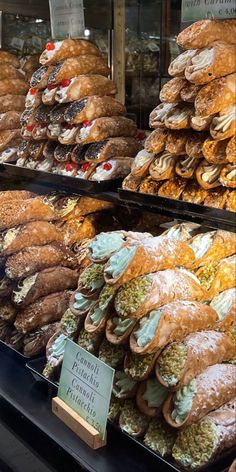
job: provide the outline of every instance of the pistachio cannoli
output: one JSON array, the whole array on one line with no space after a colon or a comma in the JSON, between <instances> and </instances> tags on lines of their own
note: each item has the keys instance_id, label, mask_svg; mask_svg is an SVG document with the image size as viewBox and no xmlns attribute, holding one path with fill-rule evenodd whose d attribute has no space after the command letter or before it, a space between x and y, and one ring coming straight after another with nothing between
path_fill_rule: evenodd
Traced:
<instances>
[{"instance_id":1,"label":"pistachio cannoli","mask_svg":"<svg viewBox=\"0 0 236 472\"><path fill-rule=\"evenodd\" d=\"M103 333L88 333L86 330L82 329L79 335L78 340L78 345L85 349L87 351L94 355L96 355L103 338Z\"/></svg>"},{"instance_id":2,"label":"pistachio cannoli","mask_svg":"<svg viewBox=\"0 0 236 472\"><path fill-rule=\"evenodd\" d=\"M170 154L180 156L178 155L183 155L186 153L185 149L186 143L190 140L193 135L191 131L187 130L186 131L182 130L174 130L170 132L169 132L166 138L165 146L166 152L167 150Z\"/></svg>"},{"instance_id":3,"label":"pistachio cannoli","mask_svg":"<svg viewBox=\"0 0 236 472\"><path fill-rule=\"evenodd\" d=\"M46 66L42 66L33 73L30 82L30 87L38 90L42 90L46 88L48 83L48 80L50 75L54 69L54 67L52 66L48 66L44 65Z\"/></svg>"},{"instance_id":4,"label":"pistachio cannoli","mask_svg":"<svg viewBox=\"0 0 236 472\"><path fill-rule=\"evenodd\" d=\"M127 344L131 333L135 324L135 320L133 320L130 318L123 319L118 317L117 314L115 314L108 319L106 325L106 337L109 342L116 345Z\"/></svg>"},{"instance_id":5,"label":"pistachio cannoli","mask_svg":"<svg viewBox=\"0 0 236 472\"><path fill-rule=\"evenodd\" d=\"M137 132L137 127L135 123L131 120L125 117L121 116L113 117L106 117L98 118L89 123L84 122L83 126L77 135L76 141L80 144L85 144L95 142L102 141L110 137L116 137L127 136L134 137Z\"/></svg>"},{"instance_id":6,"label":"pistachio cannoli","mask_svg":"<svg viewBox=\"0 0 236 472\"><path fill-rule=\"evenodd\" d=\"M175 170L176 174L183 178L190 179L193 177L196 169L199 164L199 160L194 157L187 156L183 156L178 159L176 163Z\"/></svg>"},{"instance_id":7,"label":"pistachio cannoli","mask_svg":"<svg viewBox=\"0 0 236 472\"><path fill-rule=\"evenodd\" d=\"M0 97L0 107L1 113L4 113L10 111L17 111L21 112L24 110L25 106L25 97L24 95L10 94L12 93L1 96Z\"/></svg>"},{"instance_id":8,"label":"pistachio cannoli","mask_svg":"<svg viewBox=\"0 0 236 472\"><path fill-rule=\"evenodd\" d=\"M55 100L60 103L65 103L72 102L76 100L80 100L84 98L96 95L101 96L112 96L116 94L117 89L115 83L111 80L106 77L99 75L79 75L70 79L64 80L56 92L55 96Z\"/></svg>"},{"instance_id":9,"label":"pistachio cannoli","mask_svg":"<svg viewBox=\"0 0 236 472\"><path fill-rule=\"evenodd\" d=\"M141 382L148 379L154 371L155 364L156 362L157 354L147 354L141 356L128 351L125 356L124 363L124 371L128 376L134 380Z\"/></svg>"},{"instance_id":10,"label":"pistachio cannoli","mask_svg":"<svg viewBox=\"0 0 236 472\"><path fill-rule=\"evenodd\" d=\"M145 150L149 152L154 154L158 154L164 150L165 148L165 141L167 137L168 133L168 130L160 128L157 128L149 135L145 142Z\"/></svg>"},{"instance_id":11,"label":"pistachio cannoli","mask_svg":"<svg viewBox=\"0 0 236 472\"><path fill-rule=\"evenodd\" d=\"M175 177L172 179L168 180L162 184L158 190L158 196L179 200L187 184L187 180L179 177Z\"/></svg>"},{"instance_id":12,"label":"pistachio cannoli","mask_svg":"<svg viewBox=\"0 0 236 472\"><path fill-rule=\"evenodd\" d=\"M153 129L160 128L164 128L165 126L165 119L168 113L172 110L176 108L177 104L175 103L162 103L155 107L154 109L151 113L149 119L149 124L150 128L155 128Z\"/></svg>"},{"instance_id":13,"label":"pistachio cannoli","mask_svg":"<svg viewBox=\"0 0 236 472\"><path fill-rule=\"evenodd\" d=\"M67 109L64 116L66 122L77 124L81 124L86 121L90 121L101 117L118 116L122 116L126 115L126 110L125 106L110 96L98 96L94 95L71 103Z\"/></svg>"},{"instance_id":14,"label":"pistachio cannoli","mask_svg":"<svg viewBox=\"0 0 236 472\"><path fill-rule=\"evenodd\" d=\"M222 21L220 20L215 20L203 19L205 20L200 20L192 24L179 33L176 40L178 45L185 49L202 48L206 47L215 41L224 41L229 44L235 44L236 25L236 21L231 19Z\"/></svg>"},{"instance_id":15,"label":"pistachio cannoli","mask_svg":"<svg viewBox=\"0 0 236 472\"><path fill-rule=\"evenodd\" d=\"M209 191L200 187L198 183L194 181L189 181L191 182L188 182L185 189L183 190L182 195L182 200L188 202L198 204L200 204L204 202L206 197L207 197Z\"/></svg>"},{"instance_id":16,"label":"pistachio cannoli","mask_svg":"<svg viewBox=\"0 0 236 472\"><path fill-rule=\"evenodd\" d=\"M82 55L77 57L72 57L58 63L53 68L48 78L48 84L58 84L62 83L62 87L65 82L68 86L68 80L79 75L96 74L100 75L109 76L110 70L103 58L101 56L89 55Z\"/></svg>"},{"instance_id":17,"label":"pistachio cannoli","mask_svg":"<svg viewBox=\"0 0 236 472\"><path fill-rule=\"evenodd\" d=\"M211 123L210 130L211 136L215 139L220 140L228 138L235 136L236 132L236 105L233 105L219 112L219 116L214 117Z\"/></svg>"},{"instance_id":18,"label":"pistachio cannoli","mask_svg":"<svg viewBox=\"0 0 236 472\"><path fill-rule=\"evenodd\" d=\"M39 329L34 332L25 335L23 341L23 352L26 357L32 357L44 353L45 349L50 338L58 331L59 327L59 322L54 322L43 326Z\"/></svg>"},{"instance_id":19,"label":"pistachio cannoli","mask_svg":"<svg viewBox=\"0 0 236 472\"><path fill-rule=\"evenodd\" d=\"M222 171L221 169L220 177L219 179L222 185L229 188L236 188L236 165L232 165L228 164L227 166L223 167Z\"/></svg>"},{"instance_id":20,"label":"pistachio cannoli","mask_svg":"<svg viewBox=\"0 0 236 472\"><path fill-rule=\"evenodd\" d=\"M122 406L123 406L121 401L112 395L111 398L109 410L108 416L108 420L109 420L112 422L117 422L119 418L120 414L122 410Z\"/></svg>"},{"instance_id":21,"label":"pistachio cannoli","mask_svg":"<svg viewBox=\"0 0 236 472\"><path fill-rule=\"evenodd\" d=\"M20 225L25 224L29 222L37 220L46 221L51 221L57 219L54 211L39 198L30 198L20 201L12 200L5 202L1 205L0 216L0 231Z\"/></svg>"},{"instance_id":22,"label":"pistachio cannoli","mask_svg":"<svg viewBox=\"0 0 236 472\"><path fill-rule=\"evenodd\" d=\"M149 417L155 417L161 415L162 407L163 403L167 397L169 391L164 387L159 382L156 378L151 378L144 381L139 385L136 397L136 402L138 407L140 411Z\"/></svg>"},{"instance_id":23,"label":"pistachio cannoli","mask_svg":"<svg viewBox=\"0 0 236 472\"><path fill-rule=\"evenodd\" d=\"M126 375L122 370L117 370L115 373L112 392L115 397L121 400L124 400L137 397L136 396L137 390L139 384Z\"/></svg>"},{"instance_id":24,"label":"pistachio cannoli","mask_svg":"<svg viewBox=\"0 0 236 472\"><path fill-rule=\"evenodd\" d=\"M118 368L123 366L123 363L127 348L121 345L119 346L115 346L109 342L105 339L104 339L101 344L99 348L98 357L99 359L114 369L118 369Z\"/></svg>"},{"instance_id":25,"label":"pistachio cannoli","mask_svg":"<svg viewBox=\"0 0 236 472\"><path fill-rule=\"evenodd\" d=\"M95 45L90 42L86 40L78 39L72 39L68 38L61 41L49 42L46 45L44 50L39 58L39 62L44 65L47 64L55 64L59 61L69 58L78 56L88 54L99 56L101 55L100 51Z\"/></svg>"},{"instance_id":26,"label":"pistachio cannoli","mask_svg":"<svg viewBox=\"0 0 236 472\"><path fill-rule=\"evenodd\" d=\"M208 206L210 207L224 209L227 202L229 191L230 190L226 190L222 187L219 187L214 190L209 190L208 189L206 198L204 200L204 206Z\"/></svg>"},{"instance_id":27,"label":"pistachio cannoli","mask_svg":"<svg viewBox=\"0 0 236 472\"><path fill-rule=\"evenodd\" d=\"M15 306L9 301L10 300L5 298L0 300L0 319L5 321L9 323L14 323L17 314L17 310Z\"/></svg>"},{"instance_id":28,"label":"pistachio cannoli","mask_svg":"<svg viewBox=\"0 0 236 472\"><path fill-rule=\"evenodd\" d=\"M198 167L196 169L195 175L198 182L201 187L205 189L211 189L217 187L221 185L219 178L220 178L221 170L223 169L223 165L219 164L213 164L209 163L206 159L203 159L200 163Z\"/></svg>"},{"instance_id":29,"label":"pistachio cannoli","mask_svg":"<svg viewBox=\"0 0 236 472\"><path fill-rule=\"evenodd\" d=\"M235 414L236 402L235 399L210 413L195 424L190 425L179 432L172 451L173 457L180 465L189 469L194 470L206 465L213 461L215 457L219 455L223 451L235 445Z\"/></svg>"},{"instance_id":30,"label":"pistachio cannoli","mask_svg":"<svg viewBox=\"0 0 236 472\"><path fill-rule=\"evenodd\" d=\"M227 108L235 104L236 96L236 73L234 73L222 78L216 79L208 84L204 85L199 92L195 100L195 110L196 114L202 117L212 115L218 113Z\"/></svg>"},{"instance_id":31,"label":"pistachio cannoli","mask_svg":"<svg viewBox=\"0 0 236 472\"><path fill-rule=\"evenodd\" d=\"M156 365L156 375L159 382L165 387L173 390L177 390L189 384L195 377L201 373L208 367L215 364L219 364L228 361L235 356L236 348L229 334L212 331L202 331L190 334L180 342L175 342L167 346L158 357Z\"/></svg>"},{"instance_id":32,"label":"pistachio cannoli","mask_svg":"<svg viewBox=\"0 0 236 472\"><path fill-rule=\"evenodd\" d=\"M179 77L175 77L167 82L162 88L160 92L160 98L161 102L172 103L176 103L180 101L181 99L180 95L181 91L188 83L186 79Z\"/></svg>"},{"instance_id":33,"label":"pistachio cannoli","mask_svg":"<svg viewBox=\"0 0 236 472\"><path fill-rule=\"evenodd\" d=\"M236 292L235 288L231 288L222 292L214 297L209 305L217 312L218 318L218 322L215 328L220 331L227 331L232 328L235 324L236 302Z\"/></svg>"},{"instance_id":34,"label":"pistachio cannoli","mask_svg":"<svg viewBox=\"0 0 236 472\"><path fill-rule=\"evenodd\" d=\"M181 89L180 94L181 100L186 101L184 102L194 103L195 99L197 95L200 90L201 86L197 85L196 84L187 82L187 84Z\"/></svg>"},{"instance_id":35,"label":"pistachio cannoli","mask_svg":"<svg viewBox=\"0 0 236 472\"><path fill-rule=\"evenodd\" d=\"M226 154L228 162L233 163L231 164L236 164L236 136L234 136L229 139L229 140L226 147Z\"/></svg>"},{"instance_id":36,"label":"pistachio cannoli","mask_svg":"<svg viewBox=\"0 0 236 472\"><path fill-rule=\"evenodd\" d=\"M172 428L161 418L153 418L150 422L146 433L144 439L144 444L151 449L156 453L162 457L171 455L172 451L176 438L176 431Z\"/></svg>"},{"instance_id":37,"label":"pistachio cannoli","mask_svg":"<svg viewBox=\"0 0 236 472\"><path fill-rule=\"evenodd\" d=\"M235 384L236 366L229 364L216 364L206 368L204 372L195 377L189 384L178 390L174 393L170 393L163 406L163 415L168 424L176 428L180 428L195 423L210 412L220 407L234 398L235 394Z\"/></svg>"},{"instance_id":38,"label":"pistachio cannoli","mask_svg":"<svg viewBox=\"0 0 236 472\"><path fill-rule=\"evenodd\" d=\"M145 433L147 429L149 424L150 418L145 415L139 411L135 404L132 400L125 400L119 419L119 425L121 429L133 437L137 438L142 437Z\"/></svg>"},{"instance_id":39,"label":"pistachio cannoli","mask_svg":"<svg viewBox=\"0 0 236 472\"><path fill-rule=\"evenodd\" d=\"M39 106L42 102L42 91L41 91L36 88L30 87L25 98L25 108L35 108Z\"/></svg>"},{"instance_id":40,"label":"pistachio cannoli","mask_svg":"<svg viewBox=\"0 0 236 472\"><path fill-rule=\"evenodd\" d=\"M206 290L208 295L208 299L211 300L214 296L223 291L227 289L233 288L236 284L235 280L236 260L235 254L217 262L213 259L211 263L206 264L199 269L196 274L205 290Z\"/></svg>"},{"instance_id":41,"label":"pistachio cannoli","mask_svg":"<svg viewBox=\"0 0 236 472\"><path fill-rule=\"evenodd\" d=\"M85 317L91 308L95 305L96 301L97 300L90 299L83 296L79 291L75 291L72 295L71 299L70 300L70 309L72 313L80 317Z\"/></svg>"},{"instance_id":42,"label":"pistachio cannoli","mask_svg":"<svg viewBox=\"0 0 236 472\"><path fill-rule=\"evenodd\" d=\"M1 80L0 85L0 97L11 94L16 95L25 95L28 89L28 83L23 79L15 78L17 79L8 79L10 78Z\"/></svg>"},{"instance_id":43,"label":"pistachio cannoli","mask_svg":"<svg viewBox=\"0 0 236 472\"><path fill-rule=\"evenodd\" d=\"M193 268L204 266L209 263L220 261L221 259L235 254L236 250L236 235L233 233L221 230L211 231L212 232L201 233L193 237L189 242L190 247L194 250L195 255L196 259L193 265Z\"/></svg>"},{"instance_id":44,"label":"pistachio cannoli","mask_svg":"<svg viewBox=\"0 0 236 472\"><path fill-rule=\"evenodd\" d=\"M68 338L68 336L59 329L50 337L47 343L46 348L46 353L47 361L42 373L46 378L51 379L58 380L61 367L64 355L66 343Z\"/></svg>"},{"instance_id":45,"label":"pistachio cannoli","mask_svg":"<svg viewBox=\"0 0 236 472\"><path fill-rule=\"evenodd\" d=\"M190 120L194 109L191 104L180 104L173 109L168 112L164 121L165 125L168 129L186 129L190 128Z\"/></svg>"},{"instance_id":46,"label":"pistachio cannoli","mask_svg":"<svg viewBox=\"0 0 236 472\"><path fill-rule=\"evenodd\" d=\"M103 272L104 270L104 264L99 264L93 263L86 268L81 274L79 280L78 286L78 290L87 298L94 298L96 299L101 289L105 283Z\"/></svg>"},{"instance_id":47,"label":"pistachio cannoli","mask_svg":"<svg viewBox=\"0 0 236 472\"><path fill-rule=\"evenodd\" d=\"M187 66L190 62L192 58L193 57L198 53L197 49L190 48L192 49L188 51L185 51L179 55L170 63L168 70L169 75L170 75L174 77L184 77L184 72Z\"/></svg>"}]
</instances>

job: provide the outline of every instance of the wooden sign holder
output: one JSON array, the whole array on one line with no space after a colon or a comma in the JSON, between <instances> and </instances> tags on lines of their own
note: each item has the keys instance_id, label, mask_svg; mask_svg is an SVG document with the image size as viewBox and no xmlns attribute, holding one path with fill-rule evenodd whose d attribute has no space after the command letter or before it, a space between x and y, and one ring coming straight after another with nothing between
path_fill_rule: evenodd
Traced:
<instances>
[{"instance_id":1,"label":"wooden sign holder","mask_svg":"<svg viewBox=\"0 0 236 472\"><path fill-rule=\"evenodd\" d=\"M63 422L92 449L97 449L105 446L107 441L106 435L104 440L101 439L97 430L87 422L73 410L63 401L58 397L52 398L52 410L55 415Z\"/></svg>"}]
</instances>

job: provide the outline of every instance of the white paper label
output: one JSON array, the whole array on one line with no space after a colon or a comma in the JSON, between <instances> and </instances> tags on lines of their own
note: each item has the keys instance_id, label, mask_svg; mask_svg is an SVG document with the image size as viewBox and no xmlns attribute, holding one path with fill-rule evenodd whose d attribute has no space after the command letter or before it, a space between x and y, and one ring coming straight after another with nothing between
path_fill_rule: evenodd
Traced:
<instances>
[{"instance_id":1,"label":"white paper label","mask_svg":"<svg viewBox=\"0 0 236 472\"><path fill-rule=\"evenodd\" d=\"M49 0L50 10L51 31L53 39L61 39L66 37L77 38L83 36L85 27L84 22L84 17L83 0Z\"/></svg>"},{"instance_id":2,"label":"white paper label","mask_svg":"<svg viewBox=\"0 0 236 472\"><path fill-rule=\"evenodd\" d=\"M182 0L182 22L189 22L198 20L203 19L228 19L236 17L236 5L235 0Z\"/></svg>"}]
</instances>

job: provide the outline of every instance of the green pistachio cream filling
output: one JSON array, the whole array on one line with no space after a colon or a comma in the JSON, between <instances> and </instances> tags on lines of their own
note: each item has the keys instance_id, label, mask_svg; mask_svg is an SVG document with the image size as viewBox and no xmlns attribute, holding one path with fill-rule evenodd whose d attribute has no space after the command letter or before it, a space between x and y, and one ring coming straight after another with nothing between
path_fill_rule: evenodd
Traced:
<instances>
[{"instance_id":1,"label":"green pistachio cream filling","mask_svg":"<svg viewBox=\"0 0 236 472\"><path fill-rule=\"evenodd\" d=\"M80 292L75 294L75 301L73 305L74 309L75 309L82 312L88 310L94 302L93 300L87 299L86 299Z\"/></svg>"},{"instance_id":2,"label":"green pistachio cream filling","mask_svg":"<svg viewBox=\"0 0 236 472\"><path fill-rule=\"evenodd\" d=\"M219 433L214 423L207 418L203 418L202 420L185 428L179 432L172 453L174 459L183 466L193 470L205 465L210 461L216 449L219 438Z\"/></svg>"},{"instance_id":3,"label":"green pistachio cream filling","mask_svg":"<svg viewBox=\"0 0 236 472\"><path fill-rule=\"evenodd\" d=\"M104 284L104 275L103 277L104 266L101 264L95 264L95 263L85 269L81 275L79 280L82 287L92 292L101 288Z\"/></svg>"},{"instance_id":4,"label":"green pistachio cream filling","mask_svg":"<svg viewBox=\"0 0 236 472\"><path fill-rule=\"evenodd\" d=\"M152 284L152 279L148 276L141 276L123 285L119 290L116 297L115 304L118 312L120 316L127 317L132 316L136 312L138 308L144 301L148 294L150 288Z\"/></svg>"},{"instance_id":5,"label":"green pistachio cream filling","mask_svg":"<svg viewBox=\"0 0 236 472\"><path fill-rule=\"evenodd\" d=\"M158 358L157 362L159 369L159 373L163 380L168 386L168 387L172 387L176 385L179 381L181 373L187 358L187 347L182 343L174 343L168 347L164 350Z\"/></svg>"},{"instance_id":6,"label":"green pistachio cream filling","mask_svg":"<svg viewBox=\"0 0 236 472\"><path fill-rule=\"evenodd\" d=\"M224 320L225 317L231 305L231 304L235 297L235 290L236 289L232 288L221 292L218 296L214 297L210 304L210 305L217 313L220 321Z\"/></svg>"},{"instance_id":7,"label":"green pistachio cream filling","mask_svg":"<svg viewBox=\"0 0 236 472\"><path fill-rule=\"evenodd\" d=\"M124 335L129 328L134 325L134 320L128 318L124 319L124 320L118 317L114 317L112 321L113 321L113 325L116 327L113 329L113 333L117 336L121 336Z\"/></svg>"},{"instance_id":8,"label":"green pistachio cream filling","mask_svg":"<svg viewBox=\"0 0 236 472\"><path fill-rule=\"evenodd\" d=\"M136 251L136 247L134 246L132 247L125 247L121 249L112 256L109 260L105 270L106 274L108 274L111 278L115 279L115 278L120 276L125 270L134 256Z\"/></svg>"},{"instance_id":9,"label":"green pistachio cream filling","mask_svg":"<svg viewBox=\"0 0 236 472\"><path fill-rule=\"evenodd\" d=\"M136 338L137 344L140 347L144 347L151 342L155 334L159 322L161 318L162 313L161 310L155 310L150 312L150 314L146 317L142 318L139 323L139 329L134 333Z\"/></svg>"},{"instance_id":10,"label":"green pistachio cream filling","mask_svg":"<svg viewBox=\"0 0 236 472\"><path fill-rule=\"evenodd\" d=\"M55 339L55 340L52 345L49 349L50 356L48 357L51 359L60 359L58 358L64 355L65 346L68 338L68 337L62 333Z\"/></svg>"},{"instance_id":11,"label":"green pistachio cream filling","mask_svg":"<svg viewBox=\"0 0 236 472\"><path fill-rule=\"evenodd\" d=\"M124 242L123 234L114 232L115 233L101 233L93 240L89 246L92 252L92 255L93 259L97 259L97 260L105 258L109 258L113 253L119 250L122 246Z\"/></svg>"},{"instance_id":12,"label":"green pistachio cream filling","mask_svg":"<svg viewBox=\"0 0 236 472\"><path fill-rule=\"evenodd\" d=\"M122 430L126 431L128 434L133 435L137 434L148 426L148 422L149 420L146 415L145 415L138 410L135 406L132 401L128 400L129 401L126 401L123 408L122 409L122 425L121 423Z\"/></svg>"},{"instance_id":13,"label":"green pistachio cream filling","mask_svg":"<svg viewBox=\"0 0 236 472\"><path fill-rule=\"evenodd\" d=\"M172 428L163 420L158 418L159 419L153 418L150 423L146 434L144 438L144 444L155 452L159 454L163 457L167 455L171 455L173 446L175 442L176 436L176 431Z\"/></svg>"},{"instance_id":14,"label":"green pistachio cream filling","mask_svg":"<svg viewBox=\"0 0 236 472\"><path fill-rule=\"evenodd\" d=\"M143 378L149 371L151 363L152 365L153 359L153 354L149 354L141 356L130 352L128 361L126 364L125 373L132 378L136 379L141 378Z\"/></svg>"},{"instance_id":15,"label":"green pistachio cream filling","mask_svg":"<svg viewBox=\"0 0 236 472\"><path fill-rule=\"evenodd\" d=\"M178 424L180 424L185 421L188 415L191 410L194 396L195 395L197 391L196 384L196 380L194 379L187 385L180 389L174 394L173 399L174 408L171 414L172 419Z\"/></svg>"},{"instance_id":16,"label":"green pistachio cream filling","mask_svg":"<svg viewBox=\"0 0 236 472\"><path fill-rule=\"evenodd\" d=\"M135 387L136 383L137 382L129 378L123 371L117 371L115 375L115 378L113 388L113 394L118 398L124 394L128 393L129 392Z\"/></svg>"},{"instance_id":17,"label":"green pistachio cream filling","mask_svg":"<svg viewBox=\"0 0 236 472\"><path fill-rule=\"evenodd\" d=\"M166 398L168 394L168 390L163 386L154 378L155 379L151 379L147 380L146 385L146 390L143 396L144 400L146 400L147 403L149 408L157 408L161 406Z\"/></svg>"},{"instance_id":18,"label":"green pistachio cream filling","mask_svg":"<svg viewBox=\"0 0 236 472\"><path fill-rule=\"evenodd\" d=\"M126 352L126 350L125 346L121 345L114 345L110 343L105 339L102 343L99 350L99 359L110 366L111 367L115 369L122 363Z\"/></svg>"}]
</instances>

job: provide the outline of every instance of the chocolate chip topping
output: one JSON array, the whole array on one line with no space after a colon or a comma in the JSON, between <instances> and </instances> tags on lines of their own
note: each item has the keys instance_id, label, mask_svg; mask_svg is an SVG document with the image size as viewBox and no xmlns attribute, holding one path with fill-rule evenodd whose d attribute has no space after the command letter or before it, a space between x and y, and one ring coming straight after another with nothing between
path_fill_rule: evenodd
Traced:
<instances>
[{"instance_id":1,"label":"chocolate chip topping","mask_svg":"<svg viewBox=\"0 0 236 472\"><path fill-rule=\"evenodd\" d=\"M65 162L68 161L71 157L73 146L71 145L58 144L56 148L54 154L55 157L57 161L61 162Z\"/></svg>"},{"instance_id":2,"label":"chocolate chip topping","mask_svg":"<svg viewBox=\"0 0 236 472\"><path fill-rule=\"evenodd\" d=\"M29 152L30 156L34 158L37 157L38 153L40 152L44 142L46 141L34 141L36 142L32 142L29 147Z\"/></svg>"},{"instance_id":3,"label":"chocolate chip topping","mask_svg":"<svg viewBox=\"0 0 236 472\"><path fill-rule=\"evenodd\" d=\"M95 160L99 158L99 155L106 145L108 141L106 140L100 142L91 144L88 149L85 156L86 160Z\"/></svg>"},{"instance_id":4,"label":"chocolate chip topping","mask_svg":"<svg viewBox=\"0 0 236 472\"><path fill-rule=\"evenodd\" d=\"M50 113L50 121L54 123L57 122L64 122L64 115L68 107L68 104L62 104L64 105L59 104L54 107L53 108Z\"/></svg>"},{"instance_id":5,"label":"chocolate chip topping","mask_svg":"<svg viewBox=\"0 0 236 472\"><path fill-rule=\"evenodd\" d=\"M50 121L50 115L51 107L47 105L41 104L37 109L36 113L35 114L35 121L38 123L49 123Z\"/></svg>"},{"instance_id":6,"label":"chocolate chip topping","mask_svg":"<svg viewBox=\"0 0 236 472\"><path fill-rule=\"evenodd\" d=\"M60 62L55 66L53 70L49 76L48 80L48 84L54 83L56 76L60 71L63 65L63 61Z\"/></svg>"},{"instance_id":7,"label":"chocolate chip topping","mask_svg":"<svg viewBox=\"0 0 236 472\"><path fill-rule=\"evenodd\" d=\"M80 113L85 107L87 103L88 99L86 98L83 99L72 103L71 103L66 112L64 116L66 121L70 122L70 121L76 117L76 115Z\"/></svg>"},{"instance_id":8,"label":"chocolate chip topping","mask_svg":"<svg viewBox=\"0 0 236 472\"><path fill-rule=\"evenodd\" d=\"M27 149L29 145L29 141L25 140L21 141L18 147L18 149L17 153L18 157L24 157L26 149Z\"/></svg>"},{"instance_id":9,"label":"chocolate chip topping","mask_svg":"<svg viewBox=\"0 0 236 472\"><path fill-rule=\"evenodd\" d=\"M47 72L48 68L48 66L42 66L33 73L31 79L30 83L31 87L35 87L39 84L42 79L43 75Z\"/></svg>"},{"instance_id":10,"label":"chocolate chip topping","mask_svg":"<svg viewBox=\"0 0 236 472\"><path fill-rule=\"evenodd\" d=\"M30 109L25 109L22 114L20 118L20 122L21 126L25 126L27 123L32 112L32 111L31 107Z\"/></svg>"},{"instance_id":11,"label":"chocolate chip topping","mask_svg":"<svg viewBox=\"0 0 236 472\"><path fill-rule=\"evenodd\" d=\"M77 163L81 163L85 161L85 154L88 148L88 145L76 145L73 150L73 161Z\"/></svg>"}]
</instances>

